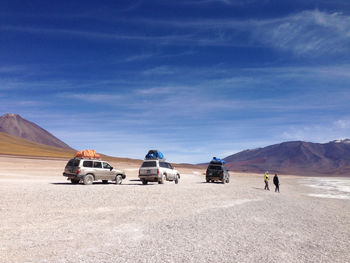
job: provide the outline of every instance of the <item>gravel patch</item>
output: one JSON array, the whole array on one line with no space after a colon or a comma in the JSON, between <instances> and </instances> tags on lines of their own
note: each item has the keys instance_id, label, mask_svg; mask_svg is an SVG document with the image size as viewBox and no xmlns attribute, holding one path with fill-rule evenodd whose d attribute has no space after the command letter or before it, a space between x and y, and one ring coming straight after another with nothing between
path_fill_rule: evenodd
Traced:
<instances>
[{"instance_id":1,"label":"gravel patch","mask_svg":"<svg viewBox=\"0 0 350 263\"><path fill-rule=\"evenodd\" d=\"M231 174L230 184L204 183L204 176L197 174L183 174L178 185L168 182L163 185L153 184L143 185L134 177L129 177L121 185L96 183L90 186L69 184L56 170L52 175L45 173L38 177L31 172L23 174L13 171L7 171L0 173L0 262L164 262L350 262L350 201L345 199L327 199L308 196L314 189L304 185L295 177L281 177L281 194L263 190L263 178L251 175Z\"/></svg>"}]
</instances>

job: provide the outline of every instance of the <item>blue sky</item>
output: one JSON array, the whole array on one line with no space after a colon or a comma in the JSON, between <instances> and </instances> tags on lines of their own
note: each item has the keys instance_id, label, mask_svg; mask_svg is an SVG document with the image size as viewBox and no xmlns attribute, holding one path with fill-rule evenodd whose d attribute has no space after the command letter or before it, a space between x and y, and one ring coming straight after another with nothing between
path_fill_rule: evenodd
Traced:
<instances>
[{"instance_id":1,"label":"blue sky","mask_svg":"<svg viewBox=\"0 0 350 263\"><path fill-rule=\"evenodd\" d=\"M321 142L350 137L350 2L337 0L284 1L266 0L194 0L82 1L0 1L0 113L17 113L43 127L76 149L92 148L109 155L135 158L143 158L149 148L160 149L169 160L176 162L205 162L214 156L223 157L245 149L261 147L284 141L297 140Z\"/></svg>"}]
</instances>

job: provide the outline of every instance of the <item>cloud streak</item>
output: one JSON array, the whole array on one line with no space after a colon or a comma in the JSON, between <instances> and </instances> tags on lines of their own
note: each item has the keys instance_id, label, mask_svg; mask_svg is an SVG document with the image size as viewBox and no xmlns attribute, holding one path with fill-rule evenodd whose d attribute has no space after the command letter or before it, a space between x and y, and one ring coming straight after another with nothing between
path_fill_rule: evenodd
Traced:
<instances>
[{"instance_id":1,"label":"cloud streak","mask_svg":"<svg viewBox=\"0 0 350 263\"><path fill-rule=\"evenodd\" d=\"M304 11L278 18L238 20L232 19L216 19L172 20L137 19L133 21L139 23L145 23L155 27L167 27L199 30L202 33L197 35L197 43L212 45L209 39L216 40L219 45L229 44L234 45L242 45L243 43L237 43L237 37L241 35L248 35L251 41L257 45L262 45L279 49L285 51L291 51L296 54L301 55L309 55L313 56L312 52L318 55L324 53L340 53L349 50L350 40L350 17L339 13L329 13L316 10L312 11ZM215 32L222 30L222 36L218 37ZM243 44L249 45L248 42Z\"/></svg>"},{"instance_id":2,"label":"cloud streak","mask_svg":"<svg viewBox=\"0 0 350 263\"><path fill-rule=\"evenodd\" d=\"M350 51L350 17L339 13L329 13L316 10L312 11L305 11L279 18L239 20L229 19L223 19L171 20L167 20L141 19L137 18L127 20L135 24L144 24L159 28L181 28L185 31L181 34L176 33L164 35L121 34L117 32L109 32L103 33L99 32L64 29L56 29L14 26L10 25L4 25L0 27L0 31L8 31L23 32L35 34L66 35L77 38L88 38L93 40L126 41L142 41L171 46L182 45L211 46L239 46L260 45L277 49L283 51L290 51L297 55L303 55L314 56L322 54L338 54L343 52ZM247 36L249 40L244 42L239 38L243 35ZM139 59L143 57L130 58L132 59Z\"/></svg>"}]
</instances>

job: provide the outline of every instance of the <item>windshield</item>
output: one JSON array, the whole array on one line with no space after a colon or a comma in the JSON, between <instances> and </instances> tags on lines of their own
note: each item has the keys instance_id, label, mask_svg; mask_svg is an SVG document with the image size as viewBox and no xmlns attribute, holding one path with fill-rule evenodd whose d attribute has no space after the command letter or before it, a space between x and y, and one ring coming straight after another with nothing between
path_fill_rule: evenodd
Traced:
<instances>
[{"instance_id":1,"label":"windshield","mask_svg":"<svg viewBox=\"0 0 350 263\"><path fill-rule=\"evenodd\" d=\"M66 166L67 168L67 166L71 166L75 167L79 166L80 160L78 159L73 159L69 160Z\"/></svg>"},{"instance_id":2,"label":"windshield","mask_svg":"<svg viewBox=\"0 0 350 263\"><path fill-rule=\"evenodd\" d=\"M151 161L147 162L144 162L141 167L157 167L156 162L157 161Z\"/></svg>"}]
</instances>

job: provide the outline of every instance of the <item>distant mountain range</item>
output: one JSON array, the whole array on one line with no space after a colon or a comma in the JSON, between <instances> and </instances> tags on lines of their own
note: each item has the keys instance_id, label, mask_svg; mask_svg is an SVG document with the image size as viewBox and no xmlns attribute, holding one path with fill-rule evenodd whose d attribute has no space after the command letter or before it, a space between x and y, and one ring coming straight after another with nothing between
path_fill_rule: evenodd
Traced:
<instances>
[{"instance_id":1,"label":"distant mountain range","mask_svg":"<svg viewBox=\"0 0 350 263\"><path fill-rule=\"evenodd\" d=\"M302 175L325 175L329 176L344 175L350 176L350 139L332 141L324 144L299 141L286 142L252 150L246 150L224 158L227 168L233 171L261 173L268 171L271 173L276 173ZM46 130L16 114L6 114L0 117L0 154L34 156L69 157L74 155L74 150L68 145L57 138ZM104 158L111 158L104 155ZM124 160L119 158L117 160Z\"/></svg>"},{"instance_id":2,"label":"distant mountain range","mask_svg":"<svg viewBox=\"0 0 350 263\"><path fill-rule=\"evenodd\" d=\"M68 145L54 136L50 133L44 129L40 127L34 123L27 120L19 116L21 115L8 113L0 117L0 131L7 134L18 137L34 142L54 147L72 150L72 148Z\"/></svg>"},{"instance_id":3,"label":"distant mountain range","mask_svg":"<svg viewBox=\"0 0 350 263\"><path fill-rule=\"evenodd\" d=\"M44 129L16 114L6 114L0 117L0 155L15 156L21 156L33 158L72 158L76 151ZM103 159L109 161L124 162L141 164L141 160L108 156L101 154Z\"/></svg>"},{"instance_id":4,"label":"distant mountain range","mask_svg":"<svg viewBox=\"0 0 350 263\"><path fill-rule=\"evenodd\" d=\"M233 171L252 172L261 173L267 171L271 173L277 173L301 175L325 175L329 176L344 175L350 175L350 138L343 140L337 140L322 144L300 141L296 141L286 142L252 150L246 150L229 156L225 158L227 168Z\"/></svg>"}]
</instances>

